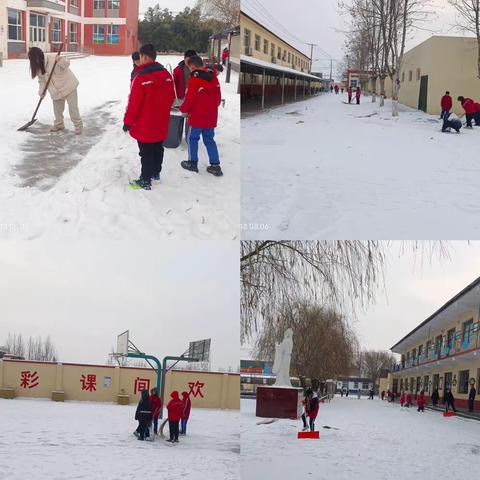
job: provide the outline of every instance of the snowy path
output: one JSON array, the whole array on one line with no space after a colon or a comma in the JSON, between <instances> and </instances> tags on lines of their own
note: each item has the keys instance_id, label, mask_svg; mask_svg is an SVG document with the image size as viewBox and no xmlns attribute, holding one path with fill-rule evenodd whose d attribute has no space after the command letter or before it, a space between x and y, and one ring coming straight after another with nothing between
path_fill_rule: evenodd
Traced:
<instances>
[{"instance_id":1,"label":"snowy path","mask_svg":"<svg viewBox=\"0 0 480 480\"><path fill-rule=\"evenodd\" d=\"M0 102L4 107L0 122L0 237L18 239L63 239L67 238L110 239L234 239L239 237L240 199L240 149L239 96L236 92L238 76L233 72L231 85L224 84L225 74L220 76L225 108L221 108L217 139L225 176L217 179L204 171L207 163L204 147L200 146L200 173L196 175L182 169L179 163L187 157L185 144L175 150L166 149L161 184L155 186L151 192L135 191L128 188L128 181L139 176L140 162L137 143L120 129L128 95L131 64L129 57L92 57L72 61L71 68L80 80L79 97L80 108L85 121L85 134L77 139L66 111L66 132L51 135L47 130L53 119L52 102L48 97L40 109L37 122L28 133L15 131L31 117L37 98L38 83L29 79L27 62L23 60L8 60L0 70ZM175 65L179 58L162 56L160 63Z\"/></svg>"},{"instance_id":2,"label":"snowy path","mask_svg":"<svg viewBox=\"0 0 480 480\"><path fill-rule=\"evenodd\" d=\"M241 476L250 480L261 480L267 478L299 478L347 480L356 479L383 480L389 478L419 478L430 480L441 478L447 472L453 472L454 478L469 478L472 474L472 467L479 464L480 446L480 422L458 418L444 418L440 413L427 411L423 414L417 412L415 408L408 409L375 399L336 398L332 403L321 405L316 425L320 432L320 440L297 440L296 435L301 425L301 421L280 420L270 425L256 425L255 400L242 400L241 431ZM323 425L340 428L339 430L323 429Z\"/></svg>"},{"instance_id":3,"label":"snowy path","mask_svg":"<svg viewBox=\"0 0 480 480\"><path fill-rule=\"evenodd\" d=\"M463 130L460 135L440 133L440 122L435 117L403 108L399 118L393 120L389 101L382 110L367 97L362 106L344 104L342 96L327 94L311 100L286 106L242 121L242 237L248 239L269 238L274 239L297 238L351 239L366 238L388 239L477 238L480 233L480 190L478 186L480 178L480 127L473 131Z\"/></svg>"},{"instance_id":4,"label":"snowy path","mask_svg":"<svg viewBox=\"0 0 480 480\"><path fill-rule=\"evenodd\" d=\"M146 478L159 478L171 480L190 480L204 478L215 480L238 480L239 444L239 413L215 410L193 409L189 423L190 435L181 438L179 445L171 445L160 439L154 442L140 442L131 434L138 424L134 420L135 406L122 407L117 405L81 402L54 403L48 400L30 400L24 399L0 400L0 478L11 480L30 478L60 480L119 480L127 477Z\"/></svg>"}]
</instances>

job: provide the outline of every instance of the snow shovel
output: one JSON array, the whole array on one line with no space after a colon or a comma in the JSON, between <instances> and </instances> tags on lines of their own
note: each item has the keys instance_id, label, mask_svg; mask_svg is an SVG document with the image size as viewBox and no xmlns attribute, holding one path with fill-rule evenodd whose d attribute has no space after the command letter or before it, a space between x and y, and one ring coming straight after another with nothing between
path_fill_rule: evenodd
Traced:
<instances>
[{"instance_id":1,"label":"snow shovel","mask_svg":"<svg viewBox=\"0 0 480 480\"><path fill-rule=\"evenodd\" d=\"M56 66L56 62L55 62L47 80L47 82L33 115L30 121L18 129L17 131L24 131L26 130L37 121L36 116L37 113L44 98L46 94L52 77ZM57 58L59 57L62 51L63 47L64 44L62 43L57 54Z\"/></svg>"}]
</instances>

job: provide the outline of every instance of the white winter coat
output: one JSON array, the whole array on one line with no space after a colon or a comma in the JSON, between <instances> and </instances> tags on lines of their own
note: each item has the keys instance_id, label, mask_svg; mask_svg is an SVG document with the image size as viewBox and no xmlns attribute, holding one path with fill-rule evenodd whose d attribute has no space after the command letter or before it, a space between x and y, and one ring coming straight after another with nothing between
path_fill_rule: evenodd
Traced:
<instances>
[{"instance_id":1,"label":"white winter coat","mask_svg":"<svg viewBox=\"0 0 480 480\"><path fill-rule=\"evenodd\" d=\"M69 67L70 61L68 58L60 56L57 62L48 90L53 100L59 100L67 97L77 88L80 83ZM39 94L42 94L45 88L48 78L53 67L57 55L52 53L45 53L45 74L38 74L39 86Z\"/></svg>"}]
</instances>

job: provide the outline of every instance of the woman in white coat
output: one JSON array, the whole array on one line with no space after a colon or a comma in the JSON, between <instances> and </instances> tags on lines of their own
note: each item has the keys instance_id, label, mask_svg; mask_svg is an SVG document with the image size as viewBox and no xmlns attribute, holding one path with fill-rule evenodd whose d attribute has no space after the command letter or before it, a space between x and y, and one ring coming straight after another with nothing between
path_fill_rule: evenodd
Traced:
<instances>
[{"instance_id":1,"label":"woman in white coat","mask_svg":"<svg viewBox=\"0 0 480 480\"><path fill-rule=\"evenodd\" d=\"M55 120L54 126L51 129L52 132L57 132L65 129L64 118L65 101L68 103L70 118L75 127L75 134L81 134L83 129L83 125L78 106L78 98L77 89L79 82L69 67L70 63L69 59L64 57L58 56L54 53L49 53L45 54L40 48L32 47L28 53L32 78L38 78L40 88L39 95L43 95L48 78L56 62L56 65L48 90L53 101Z\"/></svg>"}]
</instances>

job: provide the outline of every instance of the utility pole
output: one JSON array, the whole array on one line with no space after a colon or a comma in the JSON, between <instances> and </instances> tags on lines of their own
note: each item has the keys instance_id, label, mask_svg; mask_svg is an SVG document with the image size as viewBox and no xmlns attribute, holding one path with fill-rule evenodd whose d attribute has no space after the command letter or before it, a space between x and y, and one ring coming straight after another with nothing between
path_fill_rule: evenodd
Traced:
<instances>
[{"instance_id":1,"label":"utility pole","mask_svg":"<svg viewBox=\"0 0 480 480\"><path fill-rule=\"evenodd\" d=\"M330 59L330 78L329 76L330 83L332 83L333 69L333 59Z\"/></svg>"},{"instance_id":2,"label":"utility pole","mask_svg":"<svg viewBox=\"0 0 480 480\"><path fill-rule=\"evenodd\" d=\"M314 46L319 46L316 44L310 43L306 45L312 46L311 47L311 54L310 58L311 62L310 67L310 73L312 72L313 64L313 50Z\"/></svg>"}]
</instances>

